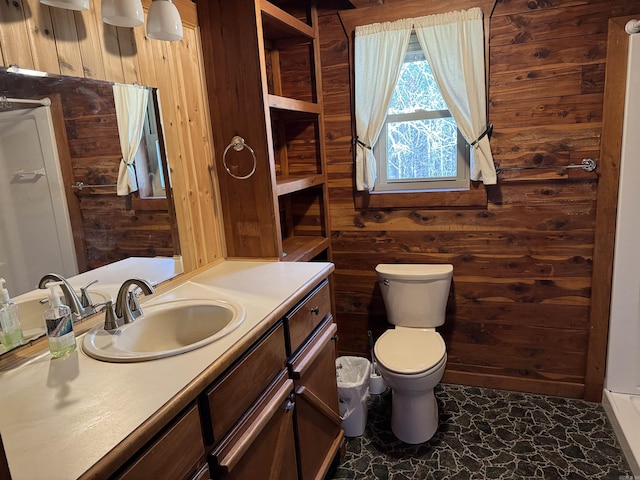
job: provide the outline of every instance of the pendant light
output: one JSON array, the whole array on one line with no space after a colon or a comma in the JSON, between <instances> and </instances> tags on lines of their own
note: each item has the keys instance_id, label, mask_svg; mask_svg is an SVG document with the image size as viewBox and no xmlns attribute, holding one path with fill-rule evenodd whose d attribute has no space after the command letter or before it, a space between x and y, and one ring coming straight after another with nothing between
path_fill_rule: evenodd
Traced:
<instances>
[{"instance_id":1,"label":"pendant light","mask_svg":"<svg viewBox=\"0 0 640 480\"><path fill-rule=\"evenodd\" d=\"M178 9L171 0L153 0L148 12L146 30L147 28L147 36L152 39L172 41L180 41L183 37L183 32L182 23Z\"/></svg>"},{"instance_id":2,"label":"pendant light","mask_svg":"<svg viewBox=\"0 0 640 480\"><path fill-rule=\"evenodd\" d=\"M144 24L144 13L141 0L102 0L101 6L101 10L103 22L112 25L119 27L136 27Z\"/></svg>"},{"instance_id":3,"label":"pendant light","mask_svg":"<svg viewBox=\"0 0 640 480\"><path fill-rule=\"evenodd\" d=\"M40 0L40 3L48 6L65 9L79 11L84 11L89 10L89 0Z\"/></svg>"}]
</instances>

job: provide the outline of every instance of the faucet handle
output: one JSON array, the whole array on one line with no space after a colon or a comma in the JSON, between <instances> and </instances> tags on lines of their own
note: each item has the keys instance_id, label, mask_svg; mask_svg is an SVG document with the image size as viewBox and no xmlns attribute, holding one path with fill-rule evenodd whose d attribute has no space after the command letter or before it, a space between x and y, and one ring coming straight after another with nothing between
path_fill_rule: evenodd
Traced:
<instances>
[{"instance_id":1,"label":"faucet handle","mask_svg":"<svg viewBox=\"0 0 640 480\"><path fill-rule=\"evenodd\" d=\"M96 279L85 286L80 288L81 296L81 305L84 307L88 307L95 306L92 301L90 296L87 290L90 286L98 282L98 280Z\"/></svg>"},{"instance_id":2,"label":"faucet handle","mask_svg":"<svg viewBox=\"0 0 640 480\"><path fill-rule=\"evenodd\" d=\"M105 315L104 330L110 332L118 329L120 325L119 319L115 311L115 307L112 300L111 300L95 305L104 307L99 311L104 311Z\"/></svg>"},{"instance_id":3,"label":"faucet handle","mask_svg":"<svg viewBox=\"0 0 640 480\"><path fill-rule=\"evenodd\" d=\"M131 316L134 320L141 316L143 312L138 299L139 294L136 294L136 288L128 293L128 302L129 308L131 312Z\"/></svg>"}]
</instances>

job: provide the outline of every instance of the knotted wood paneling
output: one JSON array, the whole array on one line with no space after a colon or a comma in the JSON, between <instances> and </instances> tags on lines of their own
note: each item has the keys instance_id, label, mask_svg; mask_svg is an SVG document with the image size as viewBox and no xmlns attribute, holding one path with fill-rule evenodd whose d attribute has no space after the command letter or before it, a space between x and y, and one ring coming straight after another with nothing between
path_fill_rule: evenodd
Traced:
<instances>
[{"instance_id":1,"label":"knotted wood paneling","mask_svg":"<svg viewBox=\"0 0 640 480\"><path fill-rule=\"evenodd\" d=\"M422 208L359 210L354 207L351 95L351 78L348 60L350 45L336 12L326 11L321 24L322 53L333 259L336 265L334 280L340 353L368 355L367 329L377 335L389 327L373 268L379 263L453 263L454 275L445 324L441 329L449 355L444 381L578 397L584 396L590 340L590 318L598 174L558 168L599 154L602 128L608 18L640 12L640 3L622 0L578 2L571 0L502 0L497 3L489 27L489 117L494 125L492 144L495 159L502 167L551 166L550 170L503 171L496 186L487 187L487 205L482 208L431 209L426 201ZM384 4L396 4L399 15L405 6L410 13L429 2L388 0Z\"/></svg>"}]
</instances>

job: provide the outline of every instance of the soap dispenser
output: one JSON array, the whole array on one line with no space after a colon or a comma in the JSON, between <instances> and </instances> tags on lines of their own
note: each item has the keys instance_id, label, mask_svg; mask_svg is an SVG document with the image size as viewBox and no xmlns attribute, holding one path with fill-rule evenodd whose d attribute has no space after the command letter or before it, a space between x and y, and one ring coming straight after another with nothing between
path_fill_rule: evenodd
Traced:
<instances>
[{"instance_id":1,"label":"soap dispenser","mask_svg":"<svg viewBox=\"0 0 640 480\"><path fill-rule=\"evenodd\" d=\"M5 279L0 277L0 341L5 347L7 351L15 347L23 344L24 340L18 314L18 305L10 299L8 291L4 286Z\"/></svg>"},{"instance_id":2,"label":"soap dispenser","mask_svg":"<svg viewBox=\"0 0 640 480\"><path fill-rule=\"evenodd\" d=\"M45 328L48 339L49 349L53 358L59 358L67 356L73 352L76 348L76 341L73 329L73 323L71 309L62 303L59 295L55 292L55 287L62 284L62 282L51 282L46 285L50 290L48 295L49 301L49 308L43 314L45 324Z\"/></svg>"}]
</instances>

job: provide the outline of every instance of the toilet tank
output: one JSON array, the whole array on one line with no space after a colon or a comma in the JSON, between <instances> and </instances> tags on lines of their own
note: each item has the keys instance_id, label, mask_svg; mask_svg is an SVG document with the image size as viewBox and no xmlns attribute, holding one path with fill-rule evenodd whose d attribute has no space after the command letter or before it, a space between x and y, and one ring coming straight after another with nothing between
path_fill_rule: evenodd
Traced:
<instances>
[{"instance_id":1,"label":"toilet tank","mask_svg":"<svg viewBox=\"0 0 640 480\"><path fill-rule=\"evenodd\" d=\"M443 324L452 276L453 266L449 264L379 264L376 269L389 323L399 326L421 328L434 328Z\"/></svg>"}]
</instances>

